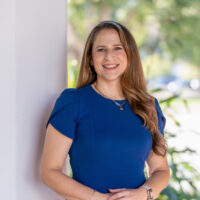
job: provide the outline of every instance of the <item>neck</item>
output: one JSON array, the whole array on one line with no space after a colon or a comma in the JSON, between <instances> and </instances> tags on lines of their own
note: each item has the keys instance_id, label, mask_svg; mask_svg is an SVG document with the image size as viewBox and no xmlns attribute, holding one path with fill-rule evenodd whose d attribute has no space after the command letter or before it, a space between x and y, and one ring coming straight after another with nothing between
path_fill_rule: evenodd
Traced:
<instances>
[{"instance_id":1,"label":"neck","mask_svg":"<svg viewBox=\"0 0 200 200\"><path fill-rule=\"evenodd\" d=\"M102 93L109 98L114 99L119 99L117 100L123 99L121 100L125 99L125 97L122 91L121 84L120 82L112 82L106 83L108 82L99 81L97 80L96 82L92 84L94 89L98 88L96 89L100 90L96 92L100 92L99 91Z\"/></svg>"}]
</instances>

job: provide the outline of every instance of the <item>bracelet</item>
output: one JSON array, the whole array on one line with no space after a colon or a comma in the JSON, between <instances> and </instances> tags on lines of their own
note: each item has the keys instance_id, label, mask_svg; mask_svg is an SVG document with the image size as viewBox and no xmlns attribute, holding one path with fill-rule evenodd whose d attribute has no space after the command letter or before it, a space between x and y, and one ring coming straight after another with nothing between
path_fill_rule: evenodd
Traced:
<instances>
[{"instance_id":1,"label":"bracelet","mask_svg":"<svg viewBox=\"0 0 200 200\"><path fill-rule=\"evenodd\" d=\"M148 200L154 200L152 192L152 189L147 185L142 185L141 187L145 188L147 192L148 198Z\"/></svg>"},{"instance_id":2,"label":"bracelet","mask_svg":"<svg viewBox=\"0 0 200 200\"><path fill-rule=\"evenodd\" d=\"M93 189L93 194L91 196L90 200L92 200L93 197L95 192L97 191Z\"/></svg>"}]
</instances>

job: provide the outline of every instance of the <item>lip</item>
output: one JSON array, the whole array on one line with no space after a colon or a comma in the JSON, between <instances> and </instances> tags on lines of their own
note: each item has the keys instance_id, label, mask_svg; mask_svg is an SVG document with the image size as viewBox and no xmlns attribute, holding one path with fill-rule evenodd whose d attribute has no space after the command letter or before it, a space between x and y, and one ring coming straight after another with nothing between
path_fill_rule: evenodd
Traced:
<instances>
[{"instance_id":1,"label":"lip","mask_svg":"<svg viewBox=\"0 0 200 200\"><path fill-rule=\"evenodd\" d=\"M119 63L106 63L102 65L109 65L107 66L112 65L119 65Z\"/></svg>"}]
</instances>

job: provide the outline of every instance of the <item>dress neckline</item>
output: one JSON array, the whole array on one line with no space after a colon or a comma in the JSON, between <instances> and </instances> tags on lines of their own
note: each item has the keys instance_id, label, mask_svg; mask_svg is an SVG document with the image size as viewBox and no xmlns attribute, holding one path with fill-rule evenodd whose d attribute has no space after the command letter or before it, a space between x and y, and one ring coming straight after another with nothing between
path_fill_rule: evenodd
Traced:
<instances>
[{"instance_id":1,"label":"dress neckline","mask_svg":"<svg viewBox=\"0 0 200 200\"><path fill-rule=\"evenodd\" d=\"M113 100L105 97L99 93L93 88L91 84L88 84L88 85L91 90L95 95L100 97L106 100L113 101ZM115 101L120 102L127 101L127 99L120 99L122 100L115 99Z\"/></svg>"}]
</instances>

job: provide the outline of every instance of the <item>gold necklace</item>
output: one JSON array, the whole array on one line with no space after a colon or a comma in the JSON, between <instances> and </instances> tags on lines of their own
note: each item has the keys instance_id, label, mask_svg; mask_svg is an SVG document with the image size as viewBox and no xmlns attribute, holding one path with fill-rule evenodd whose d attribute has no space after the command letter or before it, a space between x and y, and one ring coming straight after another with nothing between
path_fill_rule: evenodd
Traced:
<instances>
[{"instance_id":1,"label":"gold necklace","mask_svg":"<svg viewBox=\"0 0 200 200\"><path fill-rule=\"evenodd\" d=\"M111 99L115 104L120 107L120 111L121 110L125 109L123 108L123 104L127 103L126 102L126 101L121 104L120 105L117 101L116 103L116 100ZM98 92L107 98L109 99L111 98L109 98L104 94L96 87L96 83L95 82L94 86L97 91L100 91Z\"/></svg>"}]
</instances>

